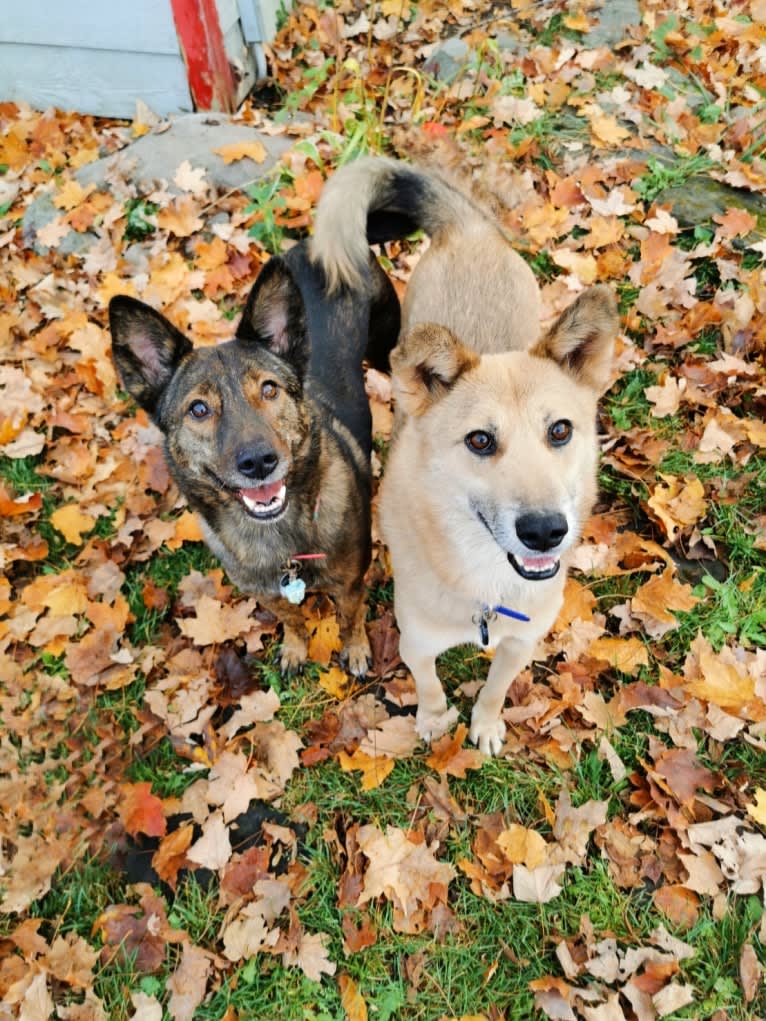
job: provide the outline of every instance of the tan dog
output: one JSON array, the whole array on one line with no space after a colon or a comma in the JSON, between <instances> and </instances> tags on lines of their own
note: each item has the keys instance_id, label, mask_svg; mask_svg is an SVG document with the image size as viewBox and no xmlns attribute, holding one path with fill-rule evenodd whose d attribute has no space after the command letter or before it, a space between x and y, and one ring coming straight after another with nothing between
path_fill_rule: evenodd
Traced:
<instances>
[{"instance_id":1,"label":"tan dog","mask_svg":"<svg viewBox=\"0 0 766 1021\"><path fill-rule=\"evenodd\" d=\"M391 357L399 422L386 467L381 500L381 522L395 572L395 610L401 634L401 654L414 676L418 695L417 730L427 741L444 733L458 716L448 705L435 668L436 656L454 645L472 642L496 649L487 681L473 708L470 737L487 755L501 752L506 728L500 714L508 687L552 625L561 606L567 559L596 497L596 411L598 397L608 383L617 318L612 291L600 285L583 292L544 336L540 337L540 298L535 278L496 223L478 205L439 176L390 160L366 159L338 171L322 197L313 249L331 279L352 284L365 264L366 241L389 238L406 225L423 227L432 241L412 275L403 309L403 333Z\"/></svg>"}]
</instances>

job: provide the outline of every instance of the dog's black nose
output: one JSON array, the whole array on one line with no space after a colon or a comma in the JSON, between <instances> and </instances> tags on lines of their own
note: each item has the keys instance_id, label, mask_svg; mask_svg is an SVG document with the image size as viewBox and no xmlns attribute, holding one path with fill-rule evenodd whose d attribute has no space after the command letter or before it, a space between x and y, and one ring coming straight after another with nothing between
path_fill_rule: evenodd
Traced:
<instances>
[{"instance_id":1,"label":"dog's black nose","mask_svg":"<svg viewBox=\"0 0 766 1021\"><path fill-rule=\"evenodd\" d=\"M516 522L516 532L518 537L527 548L539 552L544 552L552 549L559 545L569 531L565 516L560 513L530 512L520 516Z\"/></svg>"},{"instance_id":2,"label":"dog's black nose","mask_svg":"<svg viewBox=\"0 0 766 1021\"><path fill-rule=\"evenodd\" d=\"M240 448L236 455L236 466L240 473L253 480L265 480L276 467L279 462L279 458L276 452L265 442L259 442L248 446Z\"/></svg>"}]
</instances>

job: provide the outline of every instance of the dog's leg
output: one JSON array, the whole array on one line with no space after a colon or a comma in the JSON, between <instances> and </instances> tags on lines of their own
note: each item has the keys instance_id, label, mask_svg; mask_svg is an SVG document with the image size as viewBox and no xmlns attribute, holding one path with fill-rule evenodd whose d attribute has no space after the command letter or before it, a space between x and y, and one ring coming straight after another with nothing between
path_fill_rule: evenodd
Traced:
<instances>
[{"instance_id":1,"label":"dog's leg","mask_svg":"<svg viewBox=\"0 0 766 1021\"><path fill-rule=\"evenodd\" d=\"M406 629L401 631L400 644L400 654L410 670L415 681L417 698L416 731L427 743L446 733L458 719L458 713L455 707L449 708L446 697L436 671L436 655L446 647L442 644L437 648L429 647L415 631ZM407 619L403 616L396 619Z\"/></svg>"},{"instance_id":2,"label":"dog's leg","mask_svg":"<svg viewBox=\"0 0 766 1021\"><path fill-rule=\"evenodd\" d=\"M363 579L359 583L335 593L336 610L343 649L341 653L341 663L355 676L364 677L371 661L371 651L365 627L366 609Z\"/></svg>"},{"instance_id":3,"label":"dog's leg","mask_svg":"<svg viewBox=\"0 0 766 1021\"><path fill-rule=\"evenodd\" d=\"M260 605L274 614L283 625L283 640L280 664L281 673L288 678L301 670L306 661L308 649L305 619L301 608L280 597L265 599L259 597Z\"/></svg>"},{"instance_id":4,"label":"dog's leg","mask_svg":"<svg viewBox=\"0 0 766 1021\"><path fill-rule=\"evenodd\" d=\"M507 637L498 644L486 682L480 692L472 712L470 734L471 741L479 746L480 750L486 755L498 755L502 748L506 730L501 714L506 694L511 683L519 671L529 663L534 653L535 643L521 642Z\"/></svg>"}]
</instances>

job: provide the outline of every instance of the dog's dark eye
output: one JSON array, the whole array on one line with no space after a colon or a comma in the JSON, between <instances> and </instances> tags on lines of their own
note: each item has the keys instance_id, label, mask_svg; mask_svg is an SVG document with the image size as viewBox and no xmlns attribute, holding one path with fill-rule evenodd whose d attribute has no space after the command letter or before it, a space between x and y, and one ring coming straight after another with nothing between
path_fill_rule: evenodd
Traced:
<instances>
[{"instance_id":1,"label":"dog's dark eye","mask_svg":"<svg viewBox=\"0 0 766 1021\"><path fill-rule=\"evenodd\" d=\"M569 420L563 419L555 422L548 428L548 437L552 446L562 446L569 442L573 432L573 428L572 424Z\"/></svg>"},{"instance_id":2,"label":"dog's dark eye","mask_svg":"<svg viewBox=\"0 0 766 1021\"><path fill-rule=\"evenodd\" d=\"M496 438L491 433L480 430L476 430L466 435L465 440L466 445L470 451L481 456L488 456L494 454L497 448Z\"/></svg>"},{"instance_id":3,"label":"dog's dark eye","mask_svg":"<svg viewBox=\"0 0 766 1021\"><path fill-rule=\"evenodd\" d=\"M201 420L206 418L211 414L211 410L207 403L201 400L194 400L189 407L189 413L194 419Z\"/></svg>"},{"instance_id":4,"label":"dog's dark eye","mask_svg":"<svg viewBox=\"0 0 766 1021\"><path fill-rule=\"evenodd\" d=\"M264 382L261 387L261 397L266 400L271 400L275 399L279 391L279 387L277 383L269 380Z\"/></svg>"}]
</instances>

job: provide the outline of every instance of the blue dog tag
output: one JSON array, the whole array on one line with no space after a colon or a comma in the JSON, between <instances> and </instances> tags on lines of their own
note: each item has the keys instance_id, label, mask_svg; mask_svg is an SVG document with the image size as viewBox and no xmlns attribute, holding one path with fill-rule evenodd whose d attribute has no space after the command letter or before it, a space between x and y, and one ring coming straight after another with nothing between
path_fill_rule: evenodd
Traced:
<instances>
[{"instance_id":1,"label":"blue dog tag","mask_svg":"<svg viewBox=\"0 0 766 1021\"><path fill-rule=\"evenodd\" d=\"M306 589L306 584L302 579L296 576L285 575L280 582L280 594L292 604L300 604L304 600Z\"/></svg>"}]
</instances>

